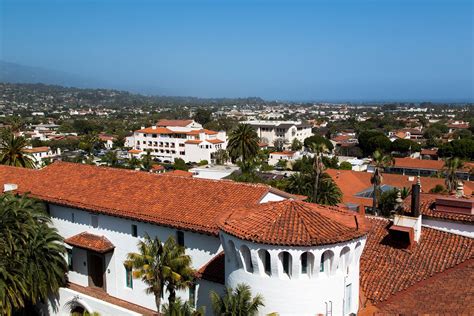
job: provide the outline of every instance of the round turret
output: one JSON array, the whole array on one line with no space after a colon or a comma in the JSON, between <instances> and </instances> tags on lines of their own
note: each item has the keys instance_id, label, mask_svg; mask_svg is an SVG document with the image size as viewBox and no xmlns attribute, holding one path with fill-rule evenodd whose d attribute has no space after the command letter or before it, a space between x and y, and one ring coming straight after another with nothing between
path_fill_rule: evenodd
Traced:
<instances>
[{"instance_id":1,"label":"round turret","mask_svg":"<svg viewBox=\"0 0 474 316\"><path fill-rule=\"evenodd\" d=\"M226 258L225 267L226 285L232 287L242 282L250 285L254 294L259 293L263 295L266 306L261 310L262 314L276 312L282 315L314 315L320 313L324 314L332 311L332 315L346 315L357 312L359 293L359 259L365 244L367 231L362 217L337 207L330 207L289 200L265 203L253 208L244 208L228 213L219 221L220 235Z\"/></svg>"}]
</instances>

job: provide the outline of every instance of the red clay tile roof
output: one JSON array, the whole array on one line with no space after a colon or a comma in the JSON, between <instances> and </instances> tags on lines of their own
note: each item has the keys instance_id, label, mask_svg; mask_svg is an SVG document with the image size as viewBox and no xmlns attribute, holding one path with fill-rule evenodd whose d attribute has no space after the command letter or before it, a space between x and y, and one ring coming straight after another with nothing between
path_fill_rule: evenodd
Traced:
<instances>
[{"instance_id":1,"label":"red clay tile roof","mask_svg":"<svg viewBox=\"0 0 474 316\"><path fill-rule=\"evenodd\" d=\"M82 233L75 235L64 240L64 242L70 245L81 248L90 250L101 253L106 253L113 250L115 247L106 237L97 235L91 234L87 232L82 232Z\"/></svg>"},{"instance_id":2,"label":"red clay tile roof","mask_svg":"<svg viewBox=\"0 0 474 316\"><path fill-rule=\"evenodd\" d=\"M298 201L286 200L277 202L270 202L249 208L243 208L230 212L219 221L219 227L225 232L242 239L260 243L289 246L310 246L330 244L346 241L360 237L366 234L363 218L357 215L357 220L355 213L349 212L338 207L331 207Z\"/></svg>"},{"instance_id":3,"label":"red clay tile roof","mask_svg":"<svg viewBox=\"0 0 474 316\"><path fill-rule=\"evenodd\" d=\"M422 149L421 151L421 155L436 155L438 154L438 150L436 149Z\"/></svg>"},{"instance_id":4,"label":"red clay tile roof","mask_svg":"<svg viewBox=\"0 0 474 316\"><path fill-rule=\"evenodd\" d=\"M193 176L193 173L191 172L186 171L182 170L173 170L166 172L160 175L165 176L174 176L187 177L189 178Z\"/></svg>"},{"instance_id":5,"label":"red clay tile roof","mask_svg":"<svg viewBox=\"0 0 474 316\"><path fill-rule=\"evenodd\" d=\"M224 143L224 141L219 139L207 139L206 141L210 143L215 144Z\"/></svg>"},{"instance_id":6,"label":"red clay tile roof","mask_svg":"<svg viewBox=\"0 0 474 316\"><path fill-rule=\"evenodd\" d=\"M143 151L136 149L130 149L128 152L128 153L135 154L141 153Z\"/></svg>"},{"instance_id":7,"label":"red clay tile roof","mask_svg":"<svg viewBox=\"0 0 474 316\"><path fill-rule=\"evenodd\" d=\"M387 219L375 218L367 218L371 226L364 251L361 257L360 270L361 279L360 280L361 290L369 301L375 305L390 298L391 296L420 282L472 258L474 254L474 239L425 227L422 228L420 241L409 250L399 246L389 235L388 228L391 222ZM363 308L366 302L362 303Z\"/></svg>"},{"instance_id":8,"label":"red clay tile roof","mask_svg":"<svg viewBox=\"0 0 474 316\"><path fill-rule=\"evenodd\" d=\"M206 129L202 129L198 130L194 130L187 132L186 133L186 134L191 135L199 135L200 133L204 133L208 135L214 135L218 134L218 132Z\"/></svg>"},{"instance_id":9,"label":"red clay tile roof","mask_svg":"<svg viewBox=\"0 0 474 316\"><path fill-rule=\"evenodd\" d=\"M153 134L172 134L175 133L171 130L167 128L163 127L158 127L154 128L152 127L149 127L135 131L136 132L140 133Z\"/></svg>"},{"instance_id":10,"label":"red clay tile roof","mask_svg":"<svg viewBox=\"0 0 474 316\"><path fill-rule=\"evenodd\" d=\"M296 153L292 151L284 151L282 152L271 152L270 155L275 155L288 156L292 156Z\"/></svg>"},{"instance_id":11,"label":"red clay tile roof","mask_svg":"<svg viewBox=\"0 0 474 316\"><path fill-rule=\"evenodd\" d=\"M199 140L186 140L185 143L188 144L199 144L203 141Z\"/></svg>"},{"instance_id":12,"label":"red clay tile roof","mask_svg":"<svg viewBox=\"0 0 474 316\"><path fill-rule=\"evenodd\" d=\"M436 211L436 202L435 204L437 198L444 198L453 197L448 195L434 194L420 194L420 210L423 216L439 219L449 220L453 221L469 223L474 223L474 215L466 214L455 213ZM411 196L408 196L405 200L405 204L404 206L407 211L411 209Z\"/></svg>"},{"instance_id":13,"label":"red clay tile roof","mask_svg":"<svg viewBox=\"0 0 474 316\"><path fill-rule=\"evenodd\" d=\"M174 126L185 127L193 122L193 120L170 120L162 119L164 120L159 120L157 124L156 125L160 127Z\"/></svg>"},{"instance_id":14,"label":"red clay tile roof","mask_svg":"<svg viewBox=\"0 0 474 316\"><path fill-rule=\"evenodd\" d=\"M258 205L264 196L271 192L289 198L298 198L293 195L285 193L266 185L261 184L239 183L231 181L178 177L139 171L118 169L63 162L56 162L40 170L0 166L0 185L7 183L17 183L19 193L31 192L32 196L54 204L64 205L119 217L128 218L181 229L214 235L218 235L217 219L225 212L237 207L254 206Z\"/></svg>"},{"instance_id":15,"label":"red clay tile roof","mask_svg":"<svg viewBox=\"0 0 474 316\"><path fill-rule=\"evenodd\" d=\"M155 316L159 314L157 312L147 308L129 302L112 296L108 294L104 291L100 289L89 287L85 287L69 282L67 288L72 290L98 299L106 302L126 309L146 316Z\"/></svg>"},{"instance_id":16,"label":"red clay tile roof","mask_svg":"<svg viewBox=\"0 0 474 316\"><path fill-rule=\"evenodd\" d=\"M394 167L400 167L418 169L419 169L442 170L444 166L444 161L440 160L427 160L408 158L394 158Z\"/></svg>"},{"instance_id":17,"label":"red clay tile roof","mask_svg":"<svg viewBox=\"0 0 474 316\"><path fill-rule=\"evenodd\" d=\"M196 277L202 279L221 284L225 284L225 255L223 251L214 257L196 272Z\"/></svg>"},{"instance_id":18,"label":"red clay tile roof","mask_svg":"<svg viewBox=\"0 0 474 316\"><path fill-rule=\"evenodd\" d=\"M50 147L44 146L40 147L37 147L24 149L23 151L27 153L33 153L48 152L50 149Z\"/></svg>"},{"instance_id":19,"label":"red clay tile roof","mask_svg":"<svg viewBox=\"0 0 474 316\"><path fill-rule=\"evenodd\" d=\"M456 266L425 280L420 282L404 291L402 291L392 297L386 302L381 303L378 307L380 311L375 315L398 315L402 314L409 315L415 314L446 315L474 315L474 288L472 282L474 275L474 260L470 259Z\"/></svg>"},{"instance_id":20,"label":"red clay tile roof","mask_svg":"<svg viewBox=\"0 0 474 316\"><path fill-rule=\"evenodd\" d=\"M326 171L340 188L343 194L343 202L359 205L372 206L372 199L353 196L356 194L372 186L370 180L372 173L347 170L327 169ZM411 188L412 184L416 184L418 177L395 174L383 173L383 184L385 184L399 188ZM422 192L426 193L428 192L437 185L445 185L444 179L427 177L420 177ZM471 195L474 189L474 181L464 181L464 191L466 195Z\"/></svg>"}]
</instances>

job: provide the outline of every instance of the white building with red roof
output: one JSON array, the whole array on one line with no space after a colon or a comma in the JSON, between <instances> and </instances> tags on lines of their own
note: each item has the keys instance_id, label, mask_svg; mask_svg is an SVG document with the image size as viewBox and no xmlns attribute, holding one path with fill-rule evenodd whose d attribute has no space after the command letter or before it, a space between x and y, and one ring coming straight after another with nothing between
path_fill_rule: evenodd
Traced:
<instances>
[{"instance_id":1,"label":"white building with red roof","mask_svg":"<svg viewBox=\"0 0 474 316\"><path fill-rule=\"evenodd\" d=\"M211 312L209 290L222 293L225 287L245 283L249 285L253 294L262 294L265 304L258 316L274 312L280 315L372 315L404 308L415 314L437 313L449 315L469 315L474 313L474 296L469 281L473 274L474 239L429 227L423 227L414 233L411 227L388 219L367 217L342 207L331 207L302 202L302 197L289 194L266 185L194 178L179 174L161 174L61 162L57 162L40 170L0 166L0 183L6 192L26 193L44 202L54 226L65 240L69 270L67 286L60 289L56 309L50 308L49 315L68 315L72 312L97 312L102 315L157 315L154 295L146 293L146 285L123 265L128 253L138 251L137 244L147 234L163 241L172 236L184 247L196 272L195 282L189 289L177 291L177 296L197 307L204 306ZM165 289L162 303L166 303L168 294ZM474 209L471 202L466 209ZM453 306L453 298L459 298Z\"/></svg>"},{"instance_id":2,"label":"white building with red roof","mask_svg":"<svg viewBox=\"0 0 474 316\"><path fill-rule=\"evenodd\" d=\"M214 153L220 149L226 149L227 144L227 140L225 131L218 132L202 128L202 125L192 120L160 120L156 125L135 131L132 136L127 137L125 145L135 151L145 152L150 151L151 155L161 162L173 162L175 158L180 158L187 162L199 162L205 160L212 163L214 160Z\"/></svg>"}]
</instances>

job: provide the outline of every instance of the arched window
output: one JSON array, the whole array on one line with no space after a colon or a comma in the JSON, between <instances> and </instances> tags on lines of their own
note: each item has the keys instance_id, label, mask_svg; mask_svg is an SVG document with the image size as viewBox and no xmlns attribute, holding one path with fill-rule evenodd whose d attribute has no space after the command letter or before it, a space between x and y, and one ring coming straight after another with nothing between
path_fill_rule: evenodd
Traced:
<instances>
[{"instance_id":1,"label":"arched window","mask_svg":"<svg viewBox=\"0 0 474 316\"><path fill-rule=\"evenodd\" d=\"M331 272L331 268L334 255L332 251L331 250L327 250L321 255L320 268L320 272L325 272L328 276Z\"/></svg>"},{"instance_id":2,"label":"arched window","mask_svg":"<svg viewBox=\"0 0 474 316\"><path fill-rule=\"evenodd\" d=\"M248 247L244 245L242 245L240 249L242 257L245 270L250 273L253 273L253 264L251 259L251 255L250 251Z\"/></svg>"},{"instance_id":3,"label":"arched window","mask_svg":"<svg viewBox=\"0 0 474 316\"><path fill-rule=\"evenodd\" d=\"M350 256L350 251L349 247L345 246L341 251L339 261L339 266L340 270L344 273L348 273L350 271L348 270L349 266L350 262L349 261L350 259L349 254Z\"/></svg>"},{"instance_id":4,"label":"arched window","mask_svg":"<svg viewBox=\"0 0 474 316\"><path fill-rule=\"evenodd\" d=\"M289 252L283 251L285 252L280 253L279 256L282 267L283 273L290 277L292 272L291 269L292 263L291 256Z\"/></svg>"},{"instance_id":5,"label":"arched window","mask_svg":"<svg viewBox=\"0 0 474 316\"><path fill-rule=\"evenodd\" d=\"M228 248L229 254L227 257L228 257L228 261L234 260L237 267L238 265L238 259L236 255L236 251L234 242L231 240L229 240L227 244L228 244Z\"/></svg>"},{"instance_id":6,"label":"arched window","mask_svg":"<svg viewBox=\"0 0 474 316\"><path fill-rule=\"evenodd\" d=\"M266 250L263 249L259 250L259 257L262 264L263 271L269 276L271 276L271 260L270 253Z\"/></svg>"},{"instance_id":7,"label":"arched window","mask_svg":"<svg viewBox=\"0 0 474 316\"><path fill-rule=\"evenodd\" d=\"M307 275L311 275L313 269L314 261L314 257L312 253L308 252L303 252L305 253L302 253L300 258L301 264L301 274Z\"/></svg>"}]
</instances>

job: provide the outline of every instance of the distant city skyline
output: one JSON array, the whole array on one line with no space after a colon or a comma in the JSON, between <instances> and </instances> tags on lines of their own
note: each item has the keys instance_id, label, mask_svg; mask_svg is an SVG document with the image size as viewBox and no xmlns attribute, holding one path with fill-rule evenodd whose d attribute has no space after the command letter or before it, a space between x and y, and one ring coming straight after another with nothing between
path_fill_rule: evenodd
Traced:
<instances>
[{"instance_id":1,"label":"distant city skyline","mask_svg":"<svg viewBox=\"0 0 474 316\"><path fill-rule=\"evenodd\" d=\"M38 67L75 76L91 87L113 88L148 94L205 97L261 97L268 100L323 101L472 101L474 96L473 27L473 1L449 0L325 1L131 1L127 0L77 1L44 0L40 1L0 0L0 60L26 66Z\"/></svg>"}]
</instances>

